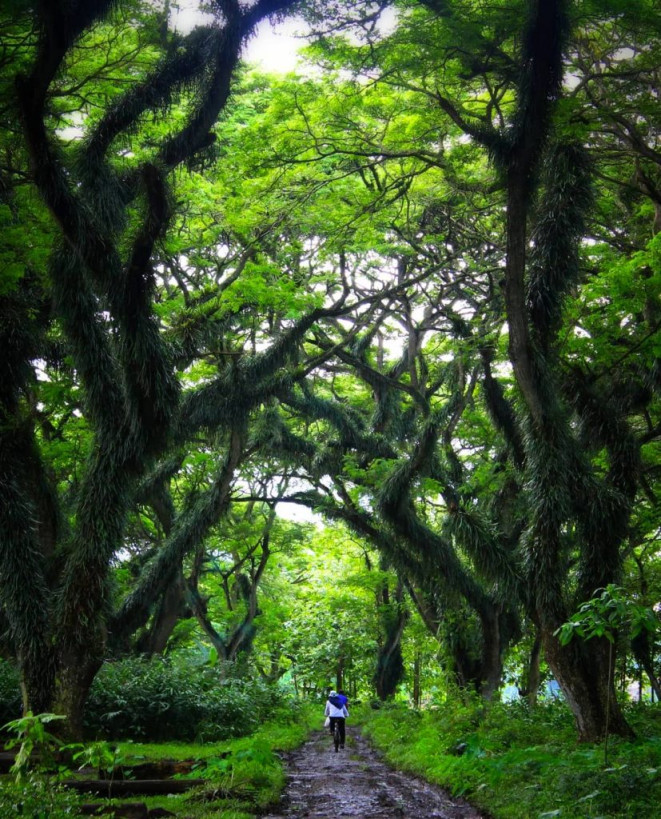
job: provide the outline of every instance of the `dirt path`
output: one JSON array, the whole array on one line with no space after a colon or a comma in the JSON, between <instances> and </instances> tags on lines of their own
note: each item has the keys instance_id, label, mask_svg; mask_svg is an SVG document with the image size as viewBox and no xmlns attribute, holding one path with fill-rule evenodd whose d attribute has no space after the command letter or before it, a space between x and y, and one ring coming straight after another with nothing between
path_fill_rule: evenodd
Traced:
<instances>
[{"instance_id":1,"label":"dirt path","mask_svg":"<svg viewBox=\"0 0 661 819\"><path fill-rule=\"evenodd\" d=\"M288 755L288 782L279 811L271 813L264 819L284 819L288 817L355 817L362 819L479 819L481 814L461 801L453 801L447 793L421 780L389 768L356 730L347 729L347 747L336 754L333 749L330 736L325 732L317 732L302 747Z\"/></svg>"}]
</instances>

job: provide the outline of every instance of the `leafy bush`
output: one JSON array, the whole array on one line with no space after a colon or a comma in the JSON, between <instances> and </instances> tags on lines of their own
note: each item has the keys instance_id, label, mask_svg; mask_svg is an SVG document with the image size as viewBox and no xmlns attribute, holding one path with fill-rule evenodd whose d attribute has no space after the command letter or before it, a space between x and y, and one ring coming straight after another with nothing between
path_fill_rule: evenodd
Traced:
<instances>
[{"instance_id":1,"label":"leafy bush","mask_svg":"<svg viewBox=\"0 0 661 819\"><path fill-rule=\"evenodd\" d=\"M80 815L80 796L63 787L54 771L61 770L57 755L63 743L46 729L48 724L62 718L52 714L33 714L29 712L23 716L13 720L2 727L12 737L6 744L7 749L16 749L15 761L10 770L11 776L4 777L0 789L0 817L20 816L33 819L60 819Z\"/></svg>"},{"instance_id":2,"label":"leafy bush","mask_svg":"<svg viewBox=\"0 0 661 819\"><path fill-rule=\"evenodd\" d=\"M137 738L152 740L211 741L249 734L266 718L276 716L286 722L293 717L292 704L276 687L259 680L244 679L220 674L220 667L200 664L192 654L182 652L165 658L132 658L105 664L93 683L85 714L85 725L88 736L100 736L108 739ZM18 672L13 664L0 659L0 726L20 717L22 707Z\"/></svg>"},{"instance_id":3,"label":"leafy bush","mask_svg":"<svg viewBox=\"0 0 661 819\"><path fill-rule=\"evenodd\" d=\"M22 710L22 702L20 690L20 682L18 670L13 664L0 658L0 725L4 725L12 720L16 719L21 716Z\"/></svg>"},{"instance_id":4,"label":"leafy bush","mask_svg":"<svg viewBox=\"0 0 661 819\"><path fill-rule=\"evenodd\" d=\"M150 740L212 741L250 733L279 706L280 698L276 688L261 681L220 677L218 667L196 666L187 654L164 658L133 658L105 664L94 681L86 709L85 722L87 735L102 736L110 739L139 738Z\"/></svg>"},{"instance_id":5,"label":"leafy bush","mask_svg":"<svg viewBox=\"0 0 661 819\"><path fill-rule=\"evenodd\" d=\"M3 781L0 790L0 817L28 817L32 819L69 819L80 816L81 797L69 790L65 789L51 778L35 774L21 782Z\"/></svg>"}]
</instances>

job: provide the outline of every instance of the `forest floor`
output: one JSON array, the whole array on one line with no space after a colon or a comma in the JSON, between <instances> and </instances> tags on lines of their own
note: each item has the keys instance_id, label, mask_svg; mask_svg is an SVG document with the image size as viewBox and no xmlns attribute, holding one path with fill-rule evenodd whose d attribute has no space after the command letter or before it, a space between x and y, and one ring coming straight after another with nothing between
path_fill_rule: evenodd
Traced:
<instances>
[{"instance_id":1,"label":"forest floor","mask_svg":"<svg viewBox=\"0 0 661 819\"><path fill-rule=\"evenodd\" d=\"M354 817L361 819L478 819L485 816L462 800L454 800L444 791L411 775L394 770L387 765L356 729L347 728L347 746L335 754L331 737L326 731L315 732L304 745L286 755L288 782L279 807L263 819L287 819L291 817L334 817Z\"/></svg>"}]
</instances>

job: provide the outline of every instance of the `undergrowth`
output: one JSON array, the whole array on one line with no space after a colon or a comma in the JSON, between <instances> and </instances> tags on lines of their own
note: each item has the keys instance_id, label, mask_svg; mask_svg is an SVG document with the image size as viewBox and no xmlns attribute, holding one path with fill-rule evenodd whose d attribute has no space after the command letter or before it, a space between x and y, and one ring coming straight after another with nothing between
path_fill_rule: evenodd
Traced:
<instances>
[{"instance_id":1,"label":"undergrowth","mask_svg":"<svg viewBox=\"0 0 661 819\"><path fill-rule=\"evenodd\" d=\"M631 706L629 717L639 737L631 743L611 737L608 768L604 766L603 746L577 744L575 727L567 707L561 702L543 703L532 710L523 704L462 704L455 702L432 711L420 712L396 705L363 714L364 732L391 763L446 788L455 796L462 796L497 819L581 819L603 817L635 819L657 816L661 799L661 709L657 706Z\"/></svg>"},{"instance_id":2,"label":"undergrowth","mask_svg":"<svg viewBox=\"0 0 661 819\"><path fill-rule=\"evenodd\" d=\"M130 738L147 738L158 741L174 739L191 742L216 741L251 733L269 716L273 701L281 695L277 688L260 680L228 676L220 681L217 668L202 664L194 665L190 653L178 652L165 657L133 658L105 663L93 683L85 710L85 728L88 736L119 740Z\"/></svg>"},{"instance_id":3,"label":"undergrowth","mask_svg":"<svg viewBox=\"0 0 661 819\"><path fill-rule=\"evenodd\" d=\"M270 716L273 702L282 698L282 692L277 686L256 678L251 679L228 674L221 678L218 668L197 660L194 652L181 650L163 657L133 657L105 663L93 682L86 705L84 723L86 738L114 741L127 739L176 740L187 742L210 742L249 734ZM14 665L0 659L0 726L21 715L21 699L18 673Z\"/></svg>"},{"instance_id":4,"label":"undergrowth","mask_svg":"<svg viewBox=\"0 0 661 819\"><path fill-rule=\"evenodd\" d=\"M189 776L206 779L206 785L181 796L144 799L150 809L160 807L196 819L250 819L263 813L267 807L277 802L284 787L286 778L281 752L289 751L304 742L317 720L316 709L289 703L287 708L274 709L271 721L265 723L249 736L201 745L180 743L155 744L121 743L119 748L129 764L147 759L196 759L197 764Z\"/></svg>"},{"instance_id":5,"label":"undergrowth","mask_svg":"<svg viewBox=\"0 0 661 819\"><path fill-rule=\"evenodd\" d=\"M160 807L193 819L250 819L263 813L267 807L276 803L281 795L286 779L281 753L294 749L304 741L318 720L317 709L298 704L289 703L287 707L274 710L270 721L263 724L250 736L204 744L166 743L120 743L120 750L128 765L149 759L193 759L198 761L190 776L207 780L205 785L182 796L154 797L143 800L150 809Z\"/></svg>"},{"instance_id":6,"label":"undergrowth","mask_svg":"<svg viewBox=\"0 0 661 819\"><path fill-rule=\"evenodd\" d=\"M293 749L303 742L318 721L318 708L288 701L285 705L272 708L270 721L263 724L249 736L211 743L199 744L177 742L163 743L145 743L123 742L114 747L114 753L130 776L131 766L147 761L163 759L192 760L196 763L190 774L180 776L206 780L205 784L181 795L136 797L151 810L158 808L193 819L251 819L278 801L286 779L281 753ZM74 769L28 771L24 778L0 777L0 817L23 816L33 819L61 819L78 814L79 797L61 788L59 781L76 775ZM93 800L111 809L116 800Z\"/></svg>"}]
</instances>

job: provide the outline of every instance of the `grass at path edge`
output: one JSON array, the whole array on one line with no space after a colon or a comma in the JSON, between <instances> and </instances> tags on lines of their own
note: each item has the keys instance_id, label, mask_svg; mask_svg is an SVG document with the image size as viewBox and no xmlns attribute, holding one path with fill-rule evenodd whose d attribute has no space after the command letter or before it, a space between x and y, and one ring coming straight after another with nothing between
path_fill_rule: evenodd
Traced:
<instances>
[{"instance_id":1,"label":"grass at path edge","mask_svg":"<svg viewBox=\"0 0 661 819\"><path fill-rule=\"evenodd\" d=\"M307 739L313 729L320 727L319 706L297 704L292 708L279 708L269 722L263 724L251 735L235 739L206 743L87 743L112 750L116 764L130 777L131 765L158 760L195 760L195 768L191 773L176 778L203 778L207 783L184 794L107 799L77 794L61 786L59 782L76 776L88 778L89 774L77 774L75 768L63 768L58 774L35 769L18 783L12 775L0 776L0 818L19 815L35 819L66 819L79 814L78 805L84 802L102 805L107 809L128 802L142 802L150 809L161 808L186 819L253 819L278 802L286 781L286 774L281 754L299 746Z\"/></svg>"},{"instance_id":2,"label":"grass at path edge","mask_svg":"<svg viewBox=\"0 0 661 819\"><path fill-rule=\"evenodd\" d=\"M563 703L551 703L532 709L516 704L463 704L455 702L430 711L420 712L398 705L389 705L377 710L364 709L359 717L364 734L393 766L420 776L457 796L461 796L496 819L650 819L657 816L661 802L661 706L632 706L627 714L639 737L631 743L611 736L608 765L604 764L604 745L578 744L571 714Z\"/></svg>"},{"instance_id":3,"label":"grass at path edge","mask_svg":"<svg viewBox=\"0 0 661 819\"><path fill-rule=\"evenodd\" d=\"M120 751L128 762L159 759L197 759L199 764L190 776L208 779L207 785L189 794L175 797L155 797L142 799L149 808L161 807L176 813L180 811L189 819L253 819L278 802L286 782L286 771L280 754L294 749L303 743L319 722L319 706L302 704L293 711L280 710L273 720L263 724L251 735L235 739L203 744L171 743L120 743ZM213 791L214 801L208 801Z\"/></svg>"}]
</instances>

